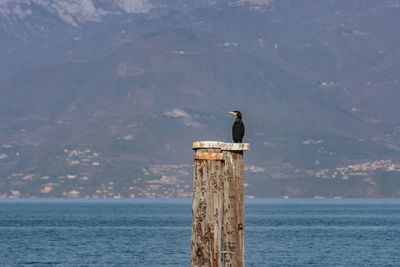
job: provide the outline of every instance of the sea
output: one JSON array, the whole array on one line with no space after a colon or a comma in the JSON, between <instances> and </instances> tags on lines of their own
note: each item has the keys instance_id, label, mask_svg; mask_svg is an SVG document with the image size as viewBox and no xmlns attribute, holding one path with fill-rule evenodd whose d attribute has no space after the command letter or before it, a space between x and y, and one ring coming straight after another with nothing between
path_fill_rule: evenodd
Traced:
<instances>
[{"instance_id":1,"label":"sea","mask_svg":"<svg viewBox=\"0 0 400 267\"><path fill-rule=\"evenodd\" d=\"M190 244L192 215L190 199L111 199L106 200L82 199L1 199L0 204L0 266L190 266ZM246 266L400 266L400 199L245 199L245 254Z\"/></svg>"}]
</instances>

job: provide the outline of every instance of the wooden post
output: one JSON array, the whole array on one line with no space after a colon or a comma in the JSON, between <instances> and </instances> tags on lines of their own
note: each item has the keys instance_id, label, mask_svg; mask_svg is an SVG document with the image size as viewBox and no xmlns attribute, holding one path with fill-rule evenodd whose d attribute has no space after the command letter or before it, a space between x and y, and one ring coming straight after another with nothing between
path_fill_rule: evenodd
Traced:
<instances>
[{"instance_id":1,"label":"wooden post","mask_svg":"<svg viewBox=\"0 0 400 267\"><path fill-rule=\"evenodd\" d=\"M212 141L193 142L192 148L195 150L194 157L194 175L193 194L192 213L193 217L192 222L191 253L191 266L207 266L218 267L227 266L231 267L244 266L244 201L243 178L243 150L249 150L250 146L248 143L227 143Z\"/></svg>"},{"instance_id":2,"label":"wooden post","mask_svg":"<svg viewBox=\"0 0 400 267\"><path fill-rule=\"evenodd\" d=\"M224 225L223 232L224 238L225 262L224 266L229 267L244 266L244 203L243 168L243 151L224 151L225 160L224 177Z\"/></svg>"}]
</instances>

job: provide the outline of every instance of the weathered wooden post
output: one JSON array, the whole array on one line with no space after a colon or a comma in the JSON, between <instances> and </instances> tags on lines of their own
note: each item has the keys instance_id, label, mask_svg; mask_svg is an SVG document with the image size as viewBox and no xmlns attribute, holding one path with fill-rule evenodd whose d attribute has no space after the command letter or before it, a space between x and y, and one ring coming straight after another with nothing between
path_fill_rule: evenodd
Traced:
<instances>
[{"instance_id":1,"label":"weathered wooden post","mask_svg":"<svg viewBox=\"0 0 400 267\"><path fill-rule=\"evenodd\" d=\"M191 253L191 266L210 266L214 267L230 266L234 267L239 266L244 266L244 200L243 177L243 150L249 150L251 146L247 143L228 143L213 141L202 141L193 143L192 147L195 151L194 156L194 175L193 194L192 213L193 217L192 222Z\"/></svg>"}]
</instances>

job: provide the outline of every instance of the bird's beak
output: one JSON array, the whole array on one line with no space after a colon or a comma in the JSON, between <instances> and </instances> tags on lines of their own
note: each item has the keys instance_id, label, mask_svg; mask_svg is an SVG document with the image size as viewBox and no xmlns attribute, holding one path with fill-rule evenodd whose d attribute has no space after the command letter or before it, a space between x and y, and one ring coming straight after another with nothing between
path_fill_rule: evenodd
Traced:
<instances>
[{"instance_id":1,"label":"bird's beak","mask_svg":"<svg viewBox=\"0 0 400 267\"><path fill-rule=\"evenodd\" d=\"M235 112L227 112L230 113L236 116L238 114Z\"/></svg>"}]
</instances>

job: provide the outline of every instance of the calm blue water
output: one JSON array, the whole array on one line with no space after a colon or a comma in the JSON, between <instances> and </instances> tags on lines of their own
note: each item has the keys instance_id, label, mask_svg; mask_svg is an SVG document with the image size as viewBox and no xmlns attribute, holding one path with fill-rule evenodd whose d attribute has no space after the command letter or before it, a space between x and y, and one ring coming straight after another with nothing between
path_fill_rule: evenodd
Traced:
<instances>
[{"instance_id":1,"label":"calm blue water","mask_svg":"<svg viewBox=\"0 0 400 267\"><path fill-rule=\"evenodd\" d=\"M0 200L0 266L42 265L107 266L190 266L191 200L65 200L50 199L48 200ZM246 266L302 266L306 265L323 266L400 266L400 200L298 200L261 199L263 200L246 200L246 229L245 244Z\"/></svg>"}]
</instances>

